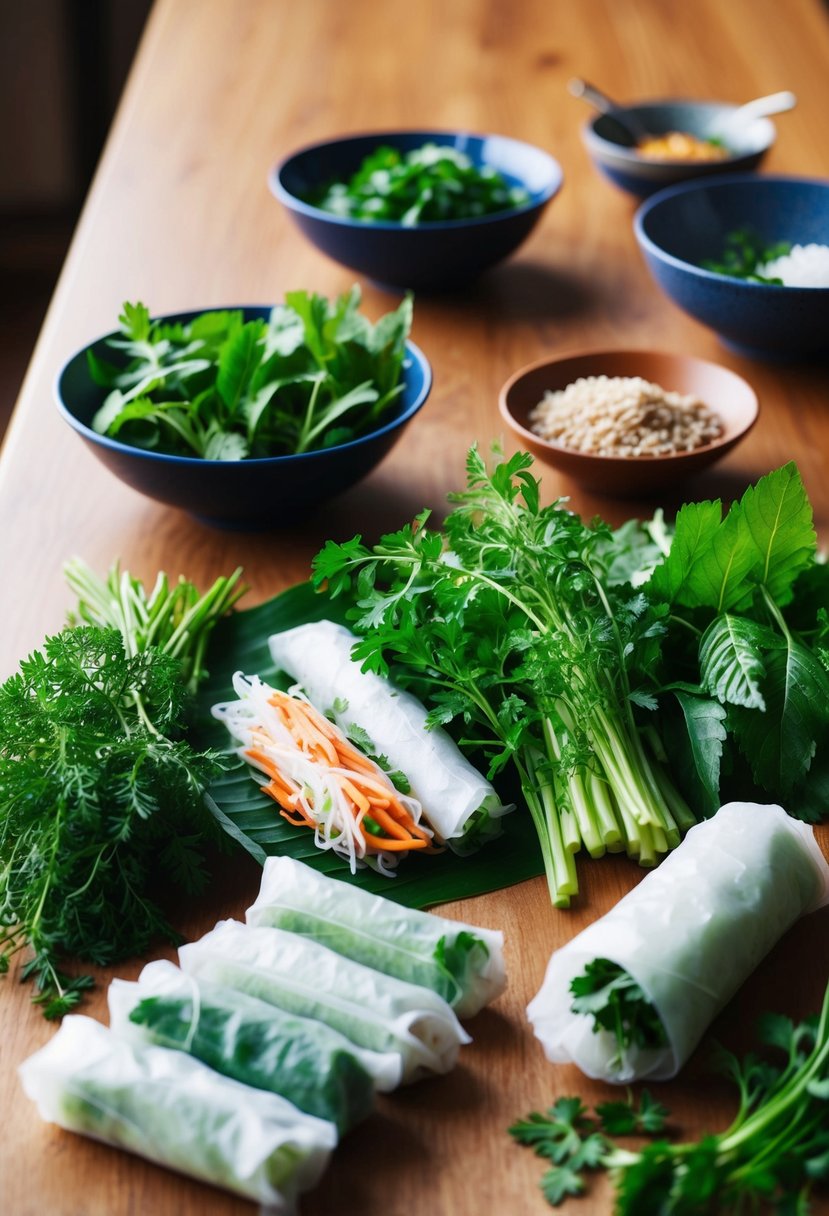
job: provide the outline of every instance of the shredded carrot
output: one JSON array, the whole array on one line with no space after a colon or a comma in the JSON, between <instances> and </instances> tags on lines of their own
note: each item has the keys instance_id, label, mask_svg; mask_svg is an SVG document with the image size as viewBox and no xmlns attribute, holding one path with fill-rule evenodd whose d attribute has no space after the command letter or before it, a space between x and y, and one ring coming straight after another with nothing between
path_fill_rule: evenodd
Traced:
<instances>
[{"instance_id":1,"label":"shredded carrot","mask_svg":"<svg viewBox=\"0 0 829 1216\"><path fill-rule=\"evenodd\" d=\"M335 725L304 699L274 689L268 699L298 749L311 760L330 769L330 777L336 783L368 852L423 850L437 852L431 833L419 825L391 782L377 764L360 752ZM266 728L257 727L250 733L256 745L248 748L245 753L271 780L262 788L278 805L282 816L296 826L319 827L311 810L300 801L301 790L296 781L283 771L268 749L271 740ZM362 825L366 815L379 831L370 832Z\"/></svg>"}]
</instances>

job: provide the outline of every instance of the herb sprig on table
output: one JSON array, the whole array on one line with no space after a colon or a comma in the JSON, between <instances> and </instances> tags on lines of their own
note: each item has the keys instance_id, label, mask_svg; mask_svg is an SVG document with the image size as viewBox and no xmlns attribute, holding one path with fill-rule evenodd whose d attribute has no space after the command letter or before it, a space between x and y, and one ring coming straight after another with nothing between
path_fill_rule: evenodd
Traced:
<instances>
[{"instance_id":1,"label":"herb sprig on table","mask_svg":"<svg viewBox=\"0 0 829 1216\"><path fill-rule=\"evenodd\" d=\"M332 183L306 201L338 216L370 221L398 222L407 227L436 222L476 218L526 205L530 197L526 189L510 185L498 171L488 165L476 166L467 155L451 146L428 143L406 153L388 146L379 147L364 159L357 171L346 181Z\"/></svg>"},{"instance_id":2,"label":"herb sprig on table","mask_svg":"<svg viewBox=\"0 0 829 1216\"><path fill-rule=\"evenodd\" d=\"M19 671L0 687L0 971L7 971L12 957L27 946L33 952L20 974L36 984L36 1000L48 1018L60 1017L79 1002L92 977L64 974L64 959L75 958L102 965L143 952L156 936L176 937L158 904L166 886L195 894L205 886L204 843L216 830L202 803L202 789L219 768L217 755L195 751L182 736L189 695L202 674L204 649L212 625L239 598L239 572L219 581L202 597L184 580L171 587L163 574L150 595L126 572L113 571L105 584L77 561L68 570L70 583L82 592L77 615L90 623L64 629L21 663Z\"/></svg>"},{"instance_id":3,"label":"herb sprig on table","mask_svg":"<svg viewBox=\"0 0 829 1216\"><path fill-rule=\"evenodd\" d=\"M187 324L153 321L144 305L127 303L119 320L121 333L109 343L122 359L117 366L88 351L89 370L94 382L110 391L91 424L96 431L131 445L170 454L225 461L308 452L347 442L379 427L403 389L401 375L413 308L409 297L374 325L359 311L360 293L357 286L334 301L302 291L287 293L285 303L276 306L268 318L245 322L241 310L204 312Z\"/></svg>"},{"instance_id":4,"label":"herb sprig on table","mask_svg":"<svg viewBox=\"0 0 829 1216\"><path fill-rule=\"evenodd\" d=\"M668 1112L661 1108L655 1115L643 1091L639 1110L618 1101L595 1108L601 1124L591 1117L579 1098L561 1098L545 1115L533 1114L509 1129L516 1140L552 1162L542 1180L542 1189L552 1205L585 1191L589 1171L608 1170L616 1188L616 1216L711 1216L715 1213L772 1211L784 1216L806 1216L811 1190L829 1181L829 1124L826 1113L829 1096L829 987L819 1016L797 1025L780 1015L765 1015L759 1026L759 1039L772 1053L769 1059L751 1054L741 1060L723 1051L722 1068L738 1087L739 1104L736 1116L726 1132L706 1135L697 1142L672 1144L662 1138L637 1151L615 1145L611 1137L639 1131L659 1134Z\"/></svg>"}]
</instances>

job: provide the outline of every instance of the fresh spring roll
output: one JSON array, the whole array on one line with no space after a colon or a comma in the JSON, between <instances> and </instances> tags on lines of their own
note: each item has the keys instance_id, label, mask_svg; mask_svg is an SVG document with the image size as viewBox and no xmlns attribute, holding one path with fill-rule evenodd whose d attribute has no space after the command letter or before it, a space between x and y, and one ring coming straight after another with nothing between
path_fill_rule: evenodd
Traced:
<instances>
[{"instance_id":1,"label":"fresh spring roll","mask_svg":"<svg viewBox=\"0 0 829 1216\"><path fill-rule=\"evenodd\" d=\"M446 1000L459 1016L472 1016L504 990L506 982L503 954L503 936L499 931L481 928L402 906L350 884L326 876L289 857L273 857L266 859L258 898L245 914L249 925L266 925L301 934L349 958L403 981L428 988Z\"/></svg>"},{"instance_id":2,"label":"fresh spring roll","mask_svg":"<svg viewBox=\"0 0 829 1216\"><path fill-rule=\"evenodd\" d=\"M489 839L500 834L500 817L513 808L502 804L492 785L466 760L445 730L426 728L427 710L413 695L395 689L376 673L362 673L359 663L351 659L351 650L358 639L347 629L328 620L306 624L271 636L268 643L275 663L300 685L311 702L322 712L330 716L345 733L360 737L364 750L386 758L392 769L403 772L431 827L458 854L473 852Z\"/></svg>"},{"instance_id":3,"label":"fresh spring roll","mask_svg":"<svg viewBox=\"0 0 829 1216\"><path fill-rule=\"evenodd\" d=\"M303 1113L279 1096L251 1088L221 1075L183 1052L131 1044L89 1017L69 1016L49 1043L19 1067L23 1090L37 1105L42 1119L129 1151L190 1176L221 1186L267 1206L273 1213L293 1212L296 1195L317 1183L337 1142L335 1125Z\"/></svg>"},{"instance_id":4,"label":"fresh spring roll","mask_svg":"<svg viewBox=\"0 0 829 1216\"><path fill-rule=\"evenodd\" d=\"M131 1041L184 1050L218 1072L255 1088L277 1093L308 1114L335 1123L341 1134L369 1115L374 1105L374 1082L359 1057L363 1053L338 1032L314 1020L289 1013L252 996L183 973L173 964L163 960L146 965L136 983L113 980L108 993L111 1029ZM400 1066L398 1056L375 1056L389 1089L399 1078Z\"/></svg>"},{"instance_id":5,"label":"fresh spring roll","mask_svg":"<svg viewBox=\"0 0 829 1216\"><path fill-rule=\"evenodd\" d=\"M406 1084L433 1073L446 1073L455 1065L460 1045L471 1040L446 1002L430 991L387 976L344 957L300 935L272 928L251 927L228 919L198 941L179 948L180 966L187 974L253 995L282 1009L326 1023L357 1045L379 1053L395 1053L400 1059L401 1083Z\"/></svg>"},{"instance_id":6,"label":"fresh spring roll","mask_svg":"<svg viewBox=\"0 0 829 1216\"><path fill-rule=\"evenodd\" d=\"M689 1057L711 1021L796 919L829 901L829 868L808 825L789 817L780 806L730 802L711 819L692 827L679 847L605 915L552 955L541 990L529 1005L527 1013L550 1061L575 1063L587 1076L621 1084L643 1078L664 1079L674 1076ZM599 994L575 996L571 984L584 991L584 979L598 959L603 970L615 964L636 986L639 1026L646 1026L641 1046L632 1041L622 1048L613 1032L596 1026L596 1012L573 1012L573 1003L594 1011L604 1000ZM661 1045L644 1045L647 1039L661 1039Z\"/></svg>"}]
</instances>

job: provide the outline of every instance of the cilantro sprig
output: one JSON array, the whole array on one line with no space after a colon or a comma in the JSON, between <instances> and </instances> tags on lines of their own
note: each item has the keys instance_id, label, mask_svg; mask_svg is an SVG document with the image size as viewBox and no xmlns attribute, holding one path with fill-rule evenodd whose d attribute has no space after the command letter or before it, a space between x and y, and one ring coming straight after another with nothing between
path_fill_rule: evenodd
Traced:
<instances>
[{"instance_id":1,"label":"cilantro sprig","mask_svg":"<svg viewBox=\"0 0 829 1216\"><path fill-rule=\"evenodd\" d=\"M451 146L427 143L406 153L388 146L379 147L366 157L352 176L345 181L331 183L305 200L334 215L372 222L398 222L407 227L436 222L476 218L526 205L530 198L526 189L510 185L502 175L490 165L476 166L467 155Z\"/></svg>"},{"instance_id":2,"label":"cilantro sprig","mask_svg":"<svg viewBox=\"0 0 829 1216\"><path fill-rule=\"evenodd\" d=\"M431 706L430 721L436 725L457 722L466 742L486 749L490 778L513 762L537 831L553 902L564 907L578 890L573 853L583 844L593 856L622 847L648 865L675 843L694 819L646 747L634 708L653 705L648 686L664 626L643 595L608 578L612 533L601 521L587 525L561 502L542 507L530 456L522 452L489 468L475 447L467 459L467 489L450 497L454 505L442 533L428 528L429 513L368 549L358 537L342 544L328 543L314 561L314 581L336 595L350 592L358 601L352 615L363 637L354 654L369 669L385 675L392 659L396 678L421 693Z\"/></svg>"},{"instance_id":3,"label":"cilantro sprig","mask_svg":"<svg viewBox=\"0 0 829 1216\"><path fill-rule=\"evenodd\" d=\"M35 1000L47 1018L58 1018L77 1005L93 981L89 974L67 975L64 960L74 958L101 965L143 953L156 936L176 937L161 908L165 887L195 895L207 884L203 845L216 831L202 806L202 790L218 769L218 756L194 750L182 736L189 695L201 676L207 635L239 595L238 574L219 581L202 597L183 579L172 587L162 574L149 596L138 581L115 569L104 583L77 560L68 568L70 583L81 595L76 617L85 622L48 638L0 688L0 972L7 972L12 958L27 947L32 955L21 969L21 979L35 981Z\"/></svg>"},{"instance_id":4,"label":"cilantro sprig","mask_svg":"<svg viewBox=\"0 0 829 1216\"><path fill-rule=\"evenodd\" d=\"M606 958L597 958L586 965L583 972L572 979L570 989L574 999L571 1003L571 1012L591 1017L594 1033L604 1029L614 1036L617 1046L617 1052L610 1062L610 1068L618 1070L621 1066L625 1051L633 1046L644 1049L657 1049L667 1045L667 1036L659 1014L638 983L624 968Z\"/></svg>"},{"instance_id":5,"label":"cilantro sprig","mask_svg":"<svg viewBox=\"0 0 829 1216\"><path fill-rule=\"evenodd\" d=\"M109 341L121 361L112 364L89 351L87 357L92 380L109 392L91 423L96 431L134 446L165 453L225 461L308 452L347 442L379 427L403 389L401 374L412 316L411 298L373 324L359 311L360 293L357 286L334 301L302 291L290 292L266 319L245 321L241 310L204 312L185 325L152 321L145 305L126 303L120 319L120 336Z\"/></svg>"},{"instance_id":6,"label":"cilantro sprig","mask_svg":"<svg viewBox=\"0 0 829 1216\"><path fill-rule=\"evenodd\" d=\"M781 1015L766 1015L759 1024L759 1039L770 1051L768 1058L750 1054L740 1061L732 1053L722 1052L722 1068L737 1086L740 1104L729 1129L694 1142L673 1144L661 1138L639 1150L614 1145L611 1138L639 1132L661 1134L668 1112L652 1104L650 1096L643 1092L638 1110L629 1103L612 1102L597 1106L598 1124L578 1098L559 1099L545 1115L533 1114L508 1129L516 1140L552 1162L542 1180L542 1190L554 1206L569 1196L585 1193L589 1171L608 1170L616 1188L616 1216L712 1216L716 1213L772 1211L782 1216L806 1216L812 1191L829 1183L829 986L819 1015L797 1025Z\"/></svg>"}]
</instances>

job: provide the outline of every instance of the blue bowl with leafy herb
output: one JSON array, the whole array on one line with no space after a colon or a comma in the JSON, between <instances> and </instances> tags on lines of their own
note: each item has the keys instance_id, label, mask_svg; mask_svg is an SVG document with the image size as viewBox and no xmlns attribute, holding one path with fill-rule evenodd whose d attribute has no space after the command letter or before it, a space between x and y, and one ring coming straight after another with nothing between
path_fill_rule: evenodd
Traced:
<instances>
[{"instance_id":1,"label":"blue bowl with leafy herb","mask_svg":"<svg viewBox=\"0 0 829 1216\"><path fill-rule=\"evenodd\" d=\"M301 440L305 450L240 458L239 440L228 426L224 435L214 415L189 421L180 410L172 422L158 420L149 405L144 417L130 417L144 410L141 384L169 386L160 396L174 396L181 363L196 362L232 318L234 347L223 346L219 364L224 396L231 399L248 374L248 409L255 427L269 389L256 384L239 362L246 349L250 362L249 322L257 322L271 348L281 345L288 361L292 392L313 387L283 305L186 312L151 320L142 305L127 306L121 329L96 340L73 355L57 375L54 392L60 413L110 471L138 492L220 527L258 529L293 524L311 509L353 486L377 466L427 399L432 381L430 365L420 349L401 334L409 328L404 316L392 339L393 319L410 308L409 300L374 326L356 310L357 290L328 308L337 312L343 338L334 350L331 324L323 336L327 302L303 292L287 295L301 305L310 334L328 345L319 355L343 377L348 369L360 383L328 404L328 417L309 409L311 422ZM346 427L349 394L363 411L372 405L365 387L372 370L390 383L395 380L381 415L353 435ZM134 344L147 343L146 332L180 350L190 348L182 358L164 355L177 366L142 382ZM204 455L159 449L151 427L187 431L187 441L204 447ZM211 392L205 384L206 369L192 368L181 377L187 384L191 375L200 413ZM102 433L110 415L116 415L116 434ZM125 397L137 386L140 391L124 404L113 397L115 390ZM112 375L120 376L122 388L112 390Z\"/></svg>"},{"instance_id":2,"label":"blue bowl with leafy herb","mask_svg":"<svg viewBox=\"0 0 829 1216\"><path fill-rule=\"evenodd\" d=\"M564 180L560 165L542 149L505 136L421 130L366 133L317 143L289 155L271 171L269 187L305 235L319 250L338 262L383 285L420 290L444 290L463 285L513 253L531 232ZM340 214L324 209L325 195L333 184L350 182L368 157L385 148L405 159L418 154L427 145L444 150L460 169L447 171L451 182L439 181L428 188L443 201L437 208L421 194L407 197L403 208L387 207L396 187L389 187L389 166L381 164L364 175L378 181L375 215L380 218L360 218L367 209L349 207L345 191L340 191ZM497 181L496 210L481 214L492 200L482 202L476 186L482 178ZM465 215L443 202L452 195L468 204Z\"/></svg>"},{"instance_id":3,"label":"blue bowl with leafy herb","mask_svg":"<svg viewBox=\"0 0 829 1216\"><path fill-rule=\"evenodd\" d=\"M583 141L596 168L615 185L633 195L644 197L683 181L752 170L758 167L775 141L776 131L773 123L767 118L755 118L735 124L733 117L740 107L733 104L711 101L664 99L620 107L612 113L597 115L583 127ZM673 141L658 155L643 155L625 121L655 137L678 133L691 137L684 153L681 141ZM717 159L699 159L700 146L709 145Z\"/></svg>"},{"instance_id":4,"label":"blue bowl with leafy herb","mask_svg":"<svg viewBox=\"0 0 829 1216\"><path fill-rule=\"evenodd\" d=\"M723 341L750 354L768 357L825 356L829 350L829 285L799 286L760 280L752 273L768 254L780 254L785 246L829 246L829 181L785 176L740 175L685 183L660 192L641 205L634 219L635 235L654 280L675 304L718 334Z\"/></svg>"}]
</instances>

